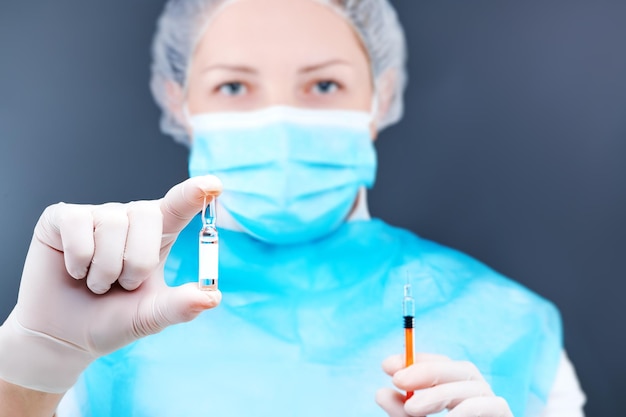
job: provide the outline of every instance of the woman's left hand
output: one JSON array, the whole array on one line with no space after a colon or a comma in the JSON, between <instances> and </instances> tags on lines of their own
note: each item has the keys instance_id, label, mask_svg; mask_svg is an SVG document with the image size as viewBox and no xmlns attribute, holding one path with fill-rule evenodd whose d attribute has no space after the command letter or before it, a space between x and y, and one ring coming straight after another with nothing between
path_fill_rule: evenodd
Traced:
<instances>
[{"instance_id":1,"label":"woman's left hand","mask_svg":"<svg viewBox=\"0 0 626 417\"><path fill-rule=\"evenodd\" d=\"M387 413L391 417L424 416L437 413L445 409L450 410L447 417L514 417L505 399L496 396L475 365L467 361L454 361L445 356L428 354L416 354L414 364L405 368L403 357L399 355L392 356L386 359L382 365L385 372L393 377L393 384L402 391L414 391L414 395L407 400L404 392L399 392L390 388L384 388L377 391L376 401Z\"/></svg>"}]
</instances>

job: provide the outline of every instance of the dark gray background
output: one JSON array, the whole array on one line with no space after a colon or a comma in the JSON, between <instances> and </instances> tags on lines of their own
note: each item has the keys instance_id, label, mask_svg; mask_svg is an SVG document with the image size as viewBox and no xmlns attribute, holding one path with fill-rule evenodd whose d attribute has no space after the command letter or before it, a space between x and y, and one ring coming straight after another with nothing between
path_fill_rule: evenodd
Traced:
<instances>
[{"instance_id":1,"label":"dark gray background","mask_svg":"<svg viewBox=\"0 0 626 417\"><path fill-rule=\"evenodd\" d=\"M378 141L380 168L377 184L371 194L371 211L376 216L473 255L554 301L563 312L566 344L589 398L588 416L615 415L626 409L626 396L618 394L626 384L626 343L623 308L626 213L626 3L618 1L434 1L396 0L409 39L410 83L406 96L406 117L400 124L384 132ZM163 1L133 0L98 1L70 0L44 1L0 1L0 221L1 239L0 321L6 317L15 301L21 269L34 223L46 205L59 201L92 203L157 198L186 176L186 150L158 132L158 111L148 92L150 41Z\"/></svg>"}]
</instances>

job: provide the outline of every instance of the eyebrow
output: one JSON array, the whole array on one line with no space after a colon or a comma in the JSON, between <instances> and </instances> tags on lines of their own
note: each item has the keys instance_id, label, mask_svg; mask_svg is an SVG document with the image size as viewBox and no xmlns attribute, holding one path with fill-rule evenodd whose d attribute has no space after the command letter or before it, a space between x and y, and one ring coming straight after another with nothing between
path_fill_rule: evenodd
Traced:
<instances>
[{"instance_id":1,"label":"eyebrow","mask_svg":"<svg viewBox=\"0 0 626 417\"><path fill-rule=\"evenodd\" d=\"M334 59L326 61L320 63L311 65L304 67L297 72L302 73L307 73L311 72L316 71L323 68L336 65L342 65L351 66L350 62L340 59Z\"/></svg>"},{"instance_id":2,"label":"eyebrow","mask_svg":"<svg viewBox=\"0 0 626 417\"><path fill-rule=\"evenodd\" d=\"M253 74L257 74L259 72L255 69L247 66L241 65L219 64L210 65L202 69L200 73L204 73L215 70L223 70L241 72Z\"/></svg>"},{"instance_id":3,"label":"eyebrow","mask_svg":"<svg viewBox=\"0 0 626 417\"><path fill-rule=\"evenodd\" d=\"M225 70L229 71L242 72L252 74L256 74L259 72L257 70L251 67L243 65L219 64L214 64L206 67L201 70L202 74L215 70ZM338 65L342 65L351 66L350 62L340 59L334 59L326 61L301 68L298 72L301 73L307 73L312 72L331 66Z\"/></svg>"}]
</instances>

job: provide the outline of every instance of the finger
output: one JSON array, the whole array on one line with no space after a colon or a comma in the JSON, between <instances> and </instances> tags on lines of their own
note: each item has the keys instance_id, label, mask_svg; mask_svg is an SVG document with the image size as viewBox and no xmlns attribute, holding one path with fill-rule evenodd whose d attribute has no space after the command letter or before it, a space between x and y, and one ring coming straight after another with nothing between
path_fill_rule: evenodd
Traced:
<instances>
[{"instance_id":1,"label":"finger","mask_svg":"<svg viewBox=\"0 0 626 417\"><path fill-rule=\"evenodd\" d=\"M163 287L150 303L145 303L139 308L137 322L135 326L136 337L141 337L159 332L169 325L190 321L203 311L218 306L221 300L221 292L217 291L202 291L198 289L197 283L191 283L176 287Z\"/></svg>"},{"instance_id":2,"label":"finger","mask_svg":"<svg viewBox=\"0 0 626 417\"><path fill-rule=\"evenodd\" d=\"M46 245L64 253L64 260L66 269L71 276L76 279L81 279L86 276L94 253L93 222L90 206L59 203L45 209L35 228L35 237Z\"/></svg>"},{"instance_id":3,"label":"finger","mask_svg":"<svg viewBox=\"0 0 626 417\"><path fill-rule=\"evenodd\" d=\"M505 399L501 397L493 397L477 397L469 398L461 402L448 413L446 417L514 417Z\"/></svg>"},{"instance_id":4,"label":"finger","mask_svg":"<svg viewBox=\"0 0 626 417\"><path fill-rule=\"evenodd\" d=\"M474 364L468 361L428 361L424 362L417 362L413 365L405 369L401 369L393 375L393 383L399 388L403 390L415 390L456 381L482 381L483 378L480 372Z\"/></svg>"},{"instance_id":5,"label":"finger","mask_svg":"<svg viewBox=\"0 0 626 417\"><path fill-rule=\"evenodd\" d=\"M160 261L159 256L162 233L162 216L159 201L137 201L129 203L126 207L128 222L128 231L123 259L123 268L118 280L121 286L128 290L135 290L159 265Z\"/></svg>"},{"instance_id":6,"label":"finger","mask_svg":"<svg viewBox=\"0 0 626 417\"><path fill-rule=\"evenodd\" d=\"M113 283L118 279L122 271L124 250L128 231L128 217L122 204L115 203L112 203L101 206L93 212L94 224L94 241L95 247L93 259L91 263L87 277L87 285L95 294L102 294L108 291Z\"/></svg>"},{"instance_id":7,"label":"finger","mask_svg":"<svg viewBox=\"0 0 626 417\"><path fill-rule=\"evenodd\" d=\"M399 354L388 357L384 360L382 364L383 369L388 375L393 376L397 372L405 368L406 368L405 359L404 355ZM424 361L451 361L451 359L445 356L441 355L425 353L418 353L414 355L414 363L418 363Z\"/></svg>"},{"instance_id":8,"label":"finger","mask_svg":"<svg viewBox=\"0 0 626 417\"><path fill-rule=\"evenodd\" d=\"M376 401L379 406L391 417L407 417L404 407L405 395L401 393L390 388L383 388L378 390L376 394Z\"/></svg>"},{"instance_id":9,"label":"finger","mask_svg":"<svg viewBox=\"0 0 626 417\"><path fill-rule=\"evenodd\" d=\"M191 178L171 188L161 201L161 209L163 216L163 234L176 234L186 226L189 222L202 208L206 197L206 203L208 204L212 197L219 195L222 189L221 182L216 176L208 175Z\"/></svg>"},{"instance_id":10,"label":"finger","mask_svg":"<svg viewBox=\"0 0 626 417\"><path fill-rule=\"evenodd\" d=\"M491 389L485 381L460 381L439 385L418 391L405 403L405 410L411 415L425 415L437 413L447 408L451 409L461 402L469 398L485 396L493 396Z\"/></svg>"}]
</instances>

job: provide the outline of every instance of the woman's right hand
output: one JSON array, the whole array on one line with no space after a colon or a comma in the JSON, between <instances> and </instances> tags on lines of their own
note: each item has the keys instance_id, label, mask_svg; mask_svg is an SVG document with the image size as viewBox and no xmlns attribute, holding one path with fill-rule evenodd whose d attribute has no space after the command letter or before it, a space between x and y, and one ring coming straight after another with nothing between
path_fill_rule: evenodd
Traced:
<instances>
[{"instance_id":1,"label":"woman's right hand","mask_svg":"<svg viewBox=\"0 0 626 417\"><path fill-rule=\"evenodd\" d=\"M34 390L52 393L61 393L69 389L91 361L147 335L157 333L169 325L191 320L204 310L217 306L222 298L220 292L200 292L196 283L171 288L165 284L163 270L166 258L179 233L202 208L205 197L207 203L221 192L221 183L215 176L193 177L175 186L161 200L93 205L56 204L47 208L37 223L24 267L17 304L8 319L0 328L0 378L13 384Z\"/></svg>"}]
</instances>

